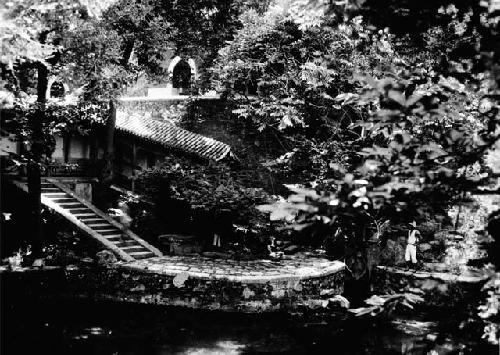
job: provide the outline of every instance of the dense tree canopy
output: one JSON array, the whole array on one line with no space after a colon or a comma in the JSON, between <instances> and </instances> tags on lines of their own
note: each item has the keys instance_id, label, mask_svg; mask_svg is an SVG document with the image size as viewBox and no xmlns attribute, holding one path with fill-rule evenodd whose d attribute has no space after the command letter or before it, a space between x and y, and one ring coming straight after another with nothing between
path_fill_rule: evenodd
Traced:
<instances>
[{"instance_id":1,"label":"dense tree canopy","mask_svg":"<svg viewBox=\"0 0 500 355\"><path fill-rule=\"evenodd\" d=\"M310 25L296 20L298 13L282 8L273 8L263 17L249 10L243 19L244 26L220 53L220 60L214 70L215 81L237 105L235 112L241 119L250 121L257 131L276 130L290 150L270 165L282 169L300 155L311 162L304 165L313 173L297 182L327 188L325 197L312 191L296 199L298 209L310 212L315 224L326 222L334 226L342 215L339 209L350 205L346 216L369 214L373 218L395 218L399 212L414 211L412 218L418 218L419 210L414 202L421 201L423 208L428 206L428 197L435 196L438 203L442 204L479 179L479 171L471 175L469 167L481 158L484 152L496 138L491 129L491 120L496 113L485 96L487 91L478 78L482 75L473 51L464 56L463 47L476 48L480 42L480 36L466 35L480 33L472 9L464 10L445 4L434 9L440 21L428 23L417 45L411 41L403 42L408 34L391 34L390 29L376 28L357 17L338 15L338 8L331 12L326 11ZM316 219L318 208L303 206L315 196L330 206L326 209L319 208L328 218ZM346 200L335 201L337 192L344 191ZM319 174L309 169L318 165ZM472 67L477 70L466 75ZM463 35L462 41L453 41Z\"/></svg>"}]
</instances>

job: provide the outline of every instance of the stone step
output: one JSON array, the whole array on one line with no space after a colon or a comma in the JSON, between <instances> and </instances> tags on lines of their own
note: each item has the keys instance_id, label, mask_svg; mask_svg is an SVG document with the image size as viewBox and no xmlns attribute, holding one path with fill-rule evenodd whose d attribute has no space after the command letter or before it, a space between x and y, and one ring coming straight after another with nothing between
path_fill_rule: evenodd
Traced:
<instances>
[{"instance_id":1,"label":"stone step","mask_svg":"<svg viewBox=\"0 0 500 355\"><path fill-rule=\"evenodd\" d=\"M144 247L140 245L136 246L124 247L120 248L127 253L129 254L137 252L150 252L149 250Z\"/></svg>"},{"instance_id":2,"label":"stone step","mask_svg":"<svg viewBox=\"0 0 500 355\"><path fill-rule=\"evenodd\" d=\"M109 233L111 232L116 233L123 233L119 229L113 226L109 225L103 229L93 229L97 232L102 235L113 235Z\"/></svg>"},{"instance_id":3,"label":"stone step","mask_svg":"<svg viewBox=\"0 0 500 355\"><path fill-rule=\"evenodd\" d=\"M42 193L52 193L52 192L56 193L57 192L61 192L61 190L59 188L55 187L42 187Z\"/></svg>"},{"instance_id":4,"label":"stone step","mask_svg":"<svg viewBox=\"0 0 500 355\"><path fill-rule=\"evenodd\" d=\"M73 202L78 202L78 200L77 200L72 197L68 196L69 197L57 198L53 199L52 201L56 203L60 203Z\"/></svg>"},{"instance_id":5,"label":"stone step","mask_svg":"<svg viewBox=\"0 0 500 355\"><path fill-rule=\"evenodd\" d=\"M109 229L110 227L114 227L109 223L105 223L107 222L103 220L103 223L95 224L89 224L89 227L92 229L97 231L102 230Z\"/></svg>"},{"instance_id":6,"label":"stone step","mask_svg":"<svg viewBox=\"0 0 500 355\"><path fill-rule=\"evenodd\" d=\"M121 235L123 232L118 229L114 228L116 229L110 229L103 231L96 231L100 234L104 236Z\"/></svg>"},{"instance_id":7,"label":"stone step","mask_svg":"<svg viewBox=\"0 0 500 355\"><path fill-rule=\"evenodd\" d=\"M73 215L80 214L89 214L91 213L96 216L96 215L91 209L84 207L86 208L70 208L68 209L70 213L75 214Z\"/></svg>"},{"instance_id":8,"label":"stone step","mask_svg":"<svg viewBox=\"0 0 500 355\"><path fill-rule=\"evenodd\" d=\"M74 213L74 216L78 218L79 219L84 220L93 219L97 216L96 215L95 213Z\"/></svg>"},{"instance_id":9,"label":"stone step","mask_svg":"<svg viewBox=\"0 0 500 355\"><path fill-rule=\"evenodd\" d=\"M87 208L88 207L78 201L77 202L73 202L59 203L60 206L65 209L85 208Z\"/></svg>"},{"instance_id":10,"label":"stone step","mask_svg":"<svg viewBox=\"0 0 500 355\"><path fill-rule=\"evenodd\" d=\"M91 227L94 225L108 224L110 223L101 218L95 217L97 218L87 219L84 222L84 223Z\"/></svg>"},{"instance_id":11,"label":"stone step","mask_svg":"<svg viewBox=\"0 0 500 355\"><path fill-rule=\"evenodd\" d=\"M146 252L135 252L129 253L129 255L136 259L144 259L152 257L154 257L154 253L153 253L149 251L144 251Z\"/></svg>"},{"instance_id":12,"label":"stone step","mask_svg":"<svg viewBox=\"0 0 500 355\"><path fill-rule=\"evenodd\" d=\"M137 247L141 246L137 241L130 239L131 240L127 240L116 242L115 245L120 248L133 247Z\"/></svg>"},{"instance_id":13,"label":"stone step","mask_svg":"<svg viewBox=\"0 0 500 355\"><path fill-rule=\"evenodd\" d=\"M42 193L45 197L52 198L70 197L71 196L63 192L51 192L47 193L43 192Z\"/></svg>"},{"instance_id":14,"label":"stone step","mask_svg":"<svg viewBox=\"0 0 500 355\"><path fill-rule=\"evenodd\" d=\"M99 224L95 224L91 226L92 229L97 230L101 230L103 231L113 229L119 229L114 225L106 221L103 221Z\"/></svg>"},{"instance_id":15,"label":"stone step","mask_svg":"<svg viewBox=\"0 0 500 355\"><path fill-rule=\"evenodd\" d=\"M122 236L124 235L118 234L113 234L115 235L111 235L105 236L107 240L118 243L121 242L125 242L133 239Z\"/></svg>"}]
</instances>

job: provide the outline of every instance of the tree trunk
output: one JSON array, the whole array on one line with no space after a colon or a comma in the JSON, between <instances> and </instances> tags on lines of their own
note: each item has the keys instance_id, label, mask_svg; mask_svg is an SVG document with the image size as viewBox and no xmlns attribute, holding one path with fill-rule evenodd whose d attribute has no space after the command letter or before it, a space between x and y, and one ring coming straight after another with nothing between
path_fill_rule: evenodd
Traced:
<instances>
[{"instance_id":1,"label":"tree trunk","mask_svg":"<svg viewBox=\"0 0 500 355\"><path fill-rule=\"evenodd\" d=\"M41 173L39 164L33 158L28 164L27 174L28 186L28 196L31 220L30 222L31 226L30 231L30 239L33 255L36 257L40 255L43 242L43 236L41 212Z\"/></svg>"},{"instance_id":2,"label":"tree trunk","mask_svg":"<svg viewBox=\"0 0 500 355\"><path fill-rule=\"evenodd\" d=\"M44 141L43 122L45 119L45 111L46 95L48 84L48 68L41 63L38 67L37 100L40 106L35 115L29 121L30 130L32 131L32 138L29 155L30 159L27 170L28 194L29 206L31 219L31 240L33 255L36 257L40 255L43 242L43 236L41 212L41 165L43 156L45 140Z\"/></svg>"}]
</instances>

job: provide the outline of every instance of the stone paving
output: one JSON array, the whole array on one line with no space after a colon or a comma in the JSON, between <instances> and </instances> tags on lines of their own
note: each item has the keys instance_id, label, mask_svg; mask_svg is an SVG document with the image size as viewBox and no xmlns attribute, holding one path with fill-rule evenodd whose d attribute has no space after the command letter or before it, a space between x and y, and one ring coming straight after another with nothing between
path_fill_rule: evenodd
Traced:
<instances>
[{"instance_id":1,"label":"stone paving","mask_svg":"<svg viewBox=\"0 0 500 355\"><path fill-rule=\"evenodd\" d=\"M264 284L270 282L293 280L300 280L328 276L344 270L345 266L342 262L329 260L321 258L294 258L277 261L263 260L243 260L215 259L199 256L164 256L130 262L122 264L121 267L128 269L163 275L174 276L181 274L191 278L225 280L233 282Z\"/></svg>"}]
</instances>

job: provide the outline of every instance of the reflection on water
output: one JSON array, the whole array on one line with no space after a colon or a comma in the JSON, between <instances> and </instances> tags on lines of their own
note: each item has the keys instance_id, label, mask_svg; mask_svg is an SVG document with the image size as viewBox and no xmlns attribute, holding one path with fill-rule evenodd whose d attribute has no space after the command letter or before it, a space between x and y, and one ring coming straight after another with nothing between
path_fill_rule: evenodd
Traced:
<instances>
[{"instance_id":1,"label":"reflection on water","mask_svg":"<svg viewBox=\"0 0 500 355\"><path fill-rule=\"evenodd\" d=\"M230 355L237 354L241 354L245 348L245 344L240 344L235 341L218 341L211 347L197 347L189 348L182 352L182 354L189 355L195 355L216 354L226 354Z\"/></svg>"},{"instance_id":2,"label":"reflection on water","mask_svg":"<svg viewBox=\"0 0 500 355\"><path fill-rule=\"evenodd\" d=\"M135 355L150 354L155 355L178 354L194 355L211 354L284 353L315 354L319 353L340 354L465 354L473 353L486 354L485 349L476 349L449 334L441 339L436 336L438 323L423 319L419 321L394 323L394 327L357 323L292 320L284 315L258 316L227 314L129 304L97 303L77 301L35 301L23 303L4 305L3 319L2 354L36 354Z\"/></svg>"}]
</instances>

